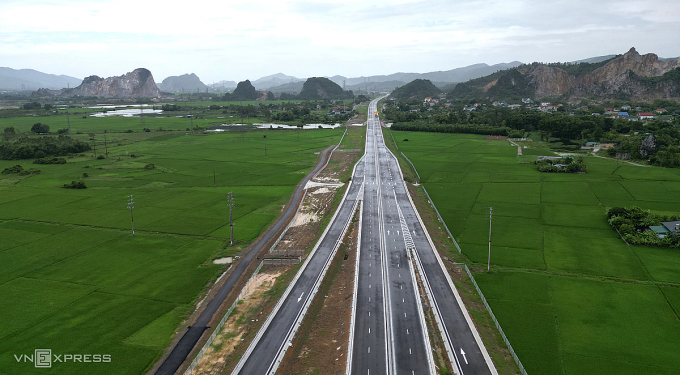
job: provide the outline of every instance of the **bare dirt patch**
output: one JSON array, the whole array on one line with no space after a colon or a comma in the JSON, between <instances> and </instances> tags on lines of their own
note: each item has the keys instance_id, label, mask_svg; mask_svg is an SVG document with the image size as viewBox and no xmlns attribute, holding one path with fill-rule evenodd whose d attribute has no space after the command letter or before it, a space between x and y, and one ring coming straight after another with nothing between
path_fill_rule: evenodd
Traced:
<instances>
[{"instance_id":1,"label":"bare dirt patch","mask_svg":"<svg viewBox=\"0 0 680 375\"><path fill-rule=\"evenodd\" d=\"M338 194L342 194L343 188L347 185L341 181L346 174L350 174L354 165L360 154L356 152L334 152L327 166L315 178L311 180L304 199L295 218L277 246L275 250L311 250L322 232L324 225L333 214Z\"/></svg>"},{"instance_id":2,"label":"bare dirt patch","mask_svg":"<svg viewBox=\"0 0 680 375\"><path fill-rule=\"evenodd\" d=\"M262 309L266 301L265 294L274 284L277 278L283 273L285 269L281 267L276 267L259 273L249 287L241 301L235 309L216 337L211 346L207 350L192 374L221 374L225 367L226 363L226 358L233 353L235 348L244 340L243 337L250 329L251 323L258 322L267 316L262 317Z\"/></svg>"}]
</instances>

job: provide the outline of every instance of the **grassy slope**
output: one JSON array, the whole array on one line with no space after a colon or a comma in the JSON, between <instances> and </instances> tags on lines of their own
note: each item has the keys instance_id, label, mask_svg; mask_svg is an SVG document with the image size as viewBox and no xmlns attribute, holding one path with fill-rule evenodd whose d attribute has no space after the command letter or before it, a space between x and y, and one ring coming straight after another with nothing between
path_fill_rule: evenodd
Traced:
<instances>
[{"instance_id":1,"label":"grassy slope","mask_svg":"<svg viewBox=\"0 0 680 375\"><path fill-rule=\"evenodd\" d=\"M680 199L674 192L680 189L680 172L673 170L628 166L607 160L588 158L588 173L584 175L540 174L533 165L517 163L516 148L502 141L485 141L482 136L441 134L406 133L395 136L400 149L412 160L437 207L465 253L473 262L486 263L488 234L488 207L493 206L492 273L477 272L476 277L529 374L552 374L627 373L670 374L680 367L680 322L676 314L680 306L680 251L626 246L608 226L604 217L605 207L634 204L645 208L680 211Z\"/></svg>"},{"instance_id":2,"label":"grassy slope","mask_svg":"<svg viewBox=\"0 0 680 375\"><path fill-rule=\"evenodd\" d=\"M4 301L0 316L6 324L0 328L0 373L22 374L35 370L31 363L16 363L12 354L32 354L35 348L51 348L55 354L66 353L112 354L113 364L54 364L59 373L141 373L160 353L202 289L222 268L209 262L215 257L232 254L248 244L275 219L296 185L316 162L315 152L339 141L342 130L312 130L301 132L299 142L297 132L266 131L237 134L192 136L158 133L110 134L109 158L97 161L90 156L71 158L66 165L40 165L43 174L26 178L2 176L0 182L0 297ZM226 193L233 190L237 206L234 210L236 246L224 248L223 243L229 237ZM89 188L85 190L59 189L62 184L81 178L84 172L90 175L84 179ZM130 235L130 212L126 208L129 194L135 197L135 237ZM29 161L0 161L0 170L15 164L33 168ZM144 170L146 164L154 164L156 169ZM213 187L213 169L216 176L217 187Z\"/></svg>"}]
</instances>

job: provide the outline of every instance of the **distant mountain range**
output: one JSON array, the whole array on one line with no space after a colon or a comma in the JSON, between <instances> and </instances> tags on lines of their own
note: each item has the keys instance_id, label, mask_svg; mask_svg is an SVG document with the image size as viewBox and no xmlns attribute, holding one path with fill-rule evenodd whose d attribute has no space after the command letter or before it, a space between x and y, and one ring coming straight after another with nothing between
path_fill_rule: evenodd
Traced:
<instances>
[{"instance_id":1,"label":"distant mountain range","mask_svg":"<svg viewBox=\"0 0 680 375\"><path fill-rule=\"evenodd\" d=\"M298 78L293 76L289 76L282 73L278 73L272 75L266 76L253 81L252 80L252 84L256 89L261 90L266 90L278 86L291 83L299 82L304 83L306 79L304 78Z\"/></svg>"},{"instance_id":2,"label":"distant mountain range","mask_svg":"<svg viewBox=\"0 0 680 375\"><path fill-rule=\"evenodd\" d=\"M462 82L472 79L482 77L495 72L516 67L523 63L514 60L513 62L490 65L482 63L445 71L439 71L424 73L397 73L386 75L379 75L350 78L338 75L327 78L345 89L358 92L365 91L389 91L417 79L427 79L439 86L444 86L448 84ZM271 91L277 93L285 92L290 93L299 93L302 88L303 79L285 75L279 74L262 78L253 82L253 85L259 89L264 89L264 84L272 84L284 79L289 81L282 85L265 87ZM279 80L273 80L269 77L275 77Z\"/></svg>"},{"instance_id":3,"label":"distant mountain range","mask_svg":"<svg viewBox=\"0 0 680 375\"><path fill-rule=\"evenodd\" d=\"M350 78L339 75L326 77L346 90L351 90L356 93L368 91L389 91L417 79L426 79L448 92L455 84L487 76L496 72L511 69L520 66L522 62L514 61L513 62L490 65L482 63L449 70L423 73L397 73L386 75L363 76ZM47 74L31 69L16 69L0 67L0 90L28 90L33 91L39 88L53 89L72 88L79 86L83 80L78 78L62 75ZM203 91L206 87L214 91L231 91L238 85L235 81L224 80L206 85L194 73L168 77L157 86L164 91ZM271 91L275 93L287 93L296 94L300 93L306 78L300 78L280 73L276 73L252 81L252 85L259 91ZM594 64L612 59L617 55L607 55L569 62L569 64L589 63ZM659 58L660 61L671 62L678 58Z\"/></svg>"},{"instance_id":4,"label":"distant mountain range","mask_svg":"<svg viewBox=\"0 0 680 375\"><path fill-rule=\"evenodd\" d=\"M83 79L63 75L46 74L32 69L20 69L18 70L6 67L0 67L0 90L36 90L40 88L57 89L79 86Z\"/></svg>"}]
</instances>

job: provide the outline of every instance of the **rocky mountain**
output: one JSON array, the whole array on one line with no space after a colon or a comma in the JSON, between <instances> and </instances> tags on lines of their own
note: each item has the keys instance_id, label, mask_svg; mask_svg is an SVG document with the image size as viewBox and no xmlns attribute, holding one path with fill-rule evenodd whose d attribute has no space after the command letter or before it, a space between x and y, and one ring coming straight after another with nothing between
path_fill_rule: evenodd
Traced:
<instances>
[{"instance_id":1,"label":"rocky mountain","mask_svg":"<svg viewBox=\"0 0 680 375\"><path fill-rule=\"evenodd\" d=\"M417 98L415 99L421 100L427 97L437 97L441 90L436 87L431 81L423 79L417 79L403 86L398 87L392 91L391 96L400 99Z\"/></svg>"},{"instance_id":2,"label":"rocky mountain","mask_svg":"<svg viewBox=\"0 0 680 375\"><path fill-rule=\"evenodd\" d=\"M325 77L311 77L306 80L300 93L298 96L299 99L307 100L330 99L351 99L355 95L350 91L345 91L337 84Z\"/></svg>"},{"instance_id":3,"label":"rocky mountain","mask_svg":"<svg viewBox=\"0 0 680 375\"><path fill-rule=\"evenodd\" d=\"M74 88L58 90L53 90L41 89L33 93L33 96L58 96L62 97L85 96L92 96L104 98L125 98L138 97L157 98L161 97L160 91L156 85L150 70L139 68L120 76L104 78L94 75L85 78L80 85Z\"/></svg>"},{"instance_id":4,"label":"rocky mountain","mask_svg":"<svg viewBox=\"0 0 680 375\"><path fill-rule=\"evenodd\" d=\"M185 74L178 76L171 76L164 79L158 86L159 90L170 92L189 92L204 91L207 87L199 78L196 74L192 73L190 74Z\"/></svg>"},{"instance_id":5,"label":"rocky mountain","mask_svg":"<svg viewBox=\"0 0 680 375\"><path fill-rule=\"evenodd\" d=\"M82 80L80 79L64 75L47 74L31 69L14 69L6 67L0 67L0 90L35 90L40 88L55 89L59 89L78 86Z\"/></svg>"},{"instance_id":6,"label":"rocky mountain","mask_svg":"<svg viewBox=\"0 0 680 375\"><path fill-rule=\"evenodd\" d=\"M238 82L237 86L232 93L227 93L223 96L225 100L256 100L265 97L266 93L256 90L249 80Z\"/></svg>"},{"instance_id":7,"label":"rocky mountain","mask_svg":"<svg viewBox=\"0 0 680 375\"><path fill-rule=\"evenodd\" d=\"M448 93L452 97L489 97L497 99L528 97L539 99L546 97L563 97L575 103L584 97L596 97L602 99L624 99L638 101L651 101L655 99L671 99L680 100L680 59L665 61L661 60L654 54L641 55L632 47L626 54L595 63L565 64L548 64L536 63L521 66L457 85Z\"/></svg>"}]
</instances>

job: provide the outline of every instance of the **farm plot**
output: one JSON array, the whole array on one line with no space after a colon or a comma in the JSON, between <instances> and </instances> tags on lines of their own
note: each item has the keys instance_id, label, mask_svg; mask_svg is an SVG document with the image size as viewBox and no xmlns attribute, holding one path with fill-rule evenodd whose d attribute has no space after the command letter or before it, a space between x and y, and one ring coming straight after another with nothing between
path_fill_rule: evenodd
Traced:
<instances>
[{"instance_id":1,"label":"farm plot","mask_svg":"<svg viewBox=\"0 0 680 375\"><path fill-rule=\"evenodd\" d=\"M488 141L473 135L393 132L399 148L415 164L423 183L465 255L474 263L482 263L485 271L488 252L489 206L494 210L491 258L492 273L477 272L475 277L529 374L671 374L679 367L680 321L677 317L680 298L680 252L670 249L627 246L606 222L605 214L607 207L635 205L652 210L680 211L677 194L680 189L680 170L630 166L604 159L587 157L588 172L584 174L554 174L538 172L533 164L518 160L515 147L503 141ZM527 155L545 154L539 150L528 149Z\"/></svg>"},{"instance_id":2,"label":"farm plot","mask_svg":"<svg viewBox=\"0 0 680 375\"><path fill-rule=\"evenodd\" d=\"M94 159L94 153L70 158L63 165L39 165L40 174L16 179L0 176L0 298L4 301L0 316L5 323L0 329L0 372L15 374L33 373L33 363L16 361L14 355L32 355L35 349L48 348L55 354L73 353L111 355L111 363L57 363L51 369L57 373L82 374L102 373L113 374L143 373L153 364L187 315L191 313L204 288L222 272L225 266L212 264L212 259L237 253L252 242L280 213L297 184L316 162L318 152L340 140L342 130L310 130L301 132L272 131L191 136L176 133L142 134L109 134L108 155L103 159ZM227 195L230 191L234 197L235 246L229 246L229 213ZM84 181L88 189L64 189L60 186L75 180ZM25 167L35 167L29 161L0 161L0 169L19 164ZM131 212L127 207L130 194L134 200L134 237L131 232ZM98 147L98 156L107 151Z\"/></svg>"}]
</instances>

